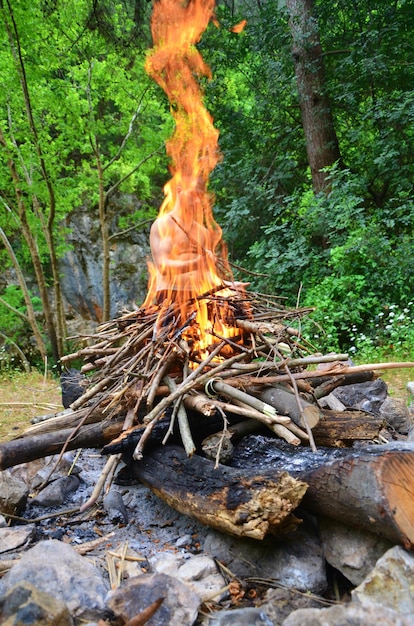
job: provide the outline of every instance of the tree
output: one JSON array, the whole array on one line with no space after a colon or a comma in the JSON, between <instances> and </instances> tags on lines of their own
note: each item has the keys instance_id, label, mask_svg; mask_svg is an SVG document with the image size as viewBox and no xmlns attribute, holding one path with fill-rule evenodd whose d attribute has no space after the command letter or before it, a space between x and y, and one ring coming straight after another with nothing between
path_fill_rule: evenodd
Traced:
<instances>
[{"instance_id":1,"label":"tree","mask_svg":"<svg viewBox=\"0 0 414 626\"><path fill-rule=\"evenodd\" d=\"M289 25L292 37L292 53L294 61L303 129L305 134L307 154L315 193L329 190L328 168L341 161L341 156L329 100L326 89L325 71L317 22L313 14L313 0L286 0L286 5L289 15Z\"/></svg>"}]
</instances>

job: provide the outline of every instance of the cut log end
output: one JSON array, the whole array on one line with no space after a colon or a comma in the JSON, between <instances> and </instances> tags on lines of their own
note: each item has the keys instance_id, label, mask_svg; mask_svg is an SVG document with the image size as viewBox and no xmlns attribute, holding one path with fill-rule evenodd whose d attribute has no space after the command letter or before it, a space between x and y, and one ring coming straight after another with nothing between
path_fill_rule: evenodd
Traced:
<instances>
[{"instance_id":1,"label":"cut log end","mask_svg":"<svg viewBox=\"0 0 414 626\"><path fill-rule=\"evenodd\" d=\"M404 546L411 549L414 548L414 483L413 460L412 456L405 455L405 456L400 455L393 457L389 457L384 465L382 475L382 480L384 487L385 500L389 508L391 514L394 518L395 524L401 535Z\"/></svg>"}]
</instances>

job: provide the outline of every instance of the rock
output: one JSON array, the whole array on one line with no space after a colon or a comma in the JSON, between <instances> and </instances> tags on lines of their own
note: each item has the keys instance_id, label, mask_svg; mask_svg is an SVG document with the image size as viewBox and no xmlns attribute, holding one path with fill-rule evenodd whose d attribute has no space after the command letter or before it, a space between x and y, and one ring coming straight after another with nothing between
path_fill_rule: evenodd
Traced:
<instances>
[{"instance_id":1,"label":"rock","mask_svg":"<svg viewBox=\"0 0 414 626\"><path fill-rule=\"evenodd\" d=\"M3 514L19 515L25 508L27 500L29 494L29 490L25 483L17 477L13 475L9 470L0 471L0 509Z\"/></svg>"},{"instance_id":2,"label":"rock","mask_svg":"<svg viewBox=\"0 0 414 626\"><path fill-rule=\"evenodd\" d=\"M212 618L211 616L208 622L208 626L274 626L273 623L261 608L242 608L240 609L218 611Z\"/></svg>"},{"instance_id":3,"label":"rock","mask_svg":"<svg viewBox=\"0 0 414 626\"><path fill-rule=\"evenodd\" d=\"M66 409L85 392L88 382L86 376L78 370L74 368L70 368L63 371L60 377L62 400L63 407Z\"/></svg>"},{"instance_id":4,"label":"rock","mask_svg":"<svg viewBox=\"0 0 414 626\"><path fill-rule=\"evenodd\" d=\"M146 626L192 626L197 617L201 599L186 585L177 579L167 575L154 573L155 574L145 574L128 580L125 585L111 592L107 598L107 605L117 617L121 617L125 622L138 615L157 600L163 597L163 602L154 615L146 622Z\"/></svg>"},{"instance_id":5,"label":"rock","mask_svg":"<svg viewBox=\"0 0 414 626\"><path fill-rule=\"evenodd\" d=\"M299 593L295 590L282 587L268 590L264 597L264 602L260 607L266 614L273 624L279 624L294 611L300 608L321 608L325 607L324 600L314 595Z\"/></svg>"},{"instance_id":6,"label":"rock","mask_svg":"<svg viewBox=\"0 0 414 626\"><path fill-rule=\"evenodd\" d=\"M406 383L406 388L408 392L408 393L414 396L414 381L410 381Z\"/></svg>"},{"instance_id":7,"label":"rock","mask_svg":"<svg viewBox=\"0 0 414 626\"><path fill-rule=\"evenodd\" d=\"M65 603L57 599L50 594L39 590L34 586L26 582L22 582L17 584L8 591L4 597L0 598L0 619L2 626L73 626L73 620Z\"/></svg>"},{"instance_id":8,"label":"rock","mask_svg":"<svg viewBox=\"0 0 414 626\"><path fill-rule=\"evenodd\" d=\"M80 483L79 478L73 475L60 477L49 484L35 497L30 501L30 505L34 505L44 507L48 507L57 506L63 503L69 495L78 489Z\"/></svg>"},{"instance_id":9,"label":"rock","mask_svg":"<svg viewBox=\"0 0 414 626\"><path fill-rule=\"evenodd\" d=\"M319 530L326 560L332 566L339 571L354 585L360 584L373 568L378 559L393 546L389 541L367 531L343 525L339 522L325 518L319 518Z\"/></svg>"},{"instance_id":10,"label":"rock","mask_svg":"<svg viewBox=\"0 0 414 626\"><path fill-rule=\"evenodd\" d=\"M402 434L407 434L412 426L413 424L411 416L407 406L403 401L397 400L389 396L384 401L380 408L379 414L386 422L387 426Z\"/></svg>"},{"instance_id":11,"label":"rock","mask_svg":"<svg viewBox=\"0 0 414 626\"><path fill-rule=\"evenodd\" d=\"M302 528L280 540L267 538L259 542L253 540L230 537L213 530L208 532L204 545L204 551L211 556L222 562L237 576L242 578L258 576L278 581L287 587L291 587L305 592L322 593L327 586L324 556L320 542L313 531Z\"/></svg>"},{"instance_id":12,"label":"rock","mask_svg":"<svg viewBox=\"0 0 414 626\"><path fill-rule=\"evenodd\" d=\"M350 385L346 385L339 387L332 392L346 407L366 411L378 415L381 406L388 394L388 389L386 383L380 378L375 380L362 383L358 383Z\"/></svg>"},{"instance_id":13,"label":"rock","mask_svg":"<svg viewBox=\"0 0 414 626\"><path fill-rule=\"evenodd\" d=\"M282 626L393 626L414 626L414 618L410 616L404 616L390 609L376 605L374 606L364 606L351 603L339 605L324 609L300 609L295 611L282 622Z\"/></svg>"},{"instance_id":14,"label":"rock","mask_svg":"<svg viewBox=\"0 0 414 626\"><path fill-rule=\"evenodd\" d=\"M0 582L0 595L7 593L15 584L26 583L34 585L38 590L47 593L52 593L54 598L66 604L72 616L85 621L102 617L106 612L104 600L107 592L107 586L104 582L102 577L92 564L85 558L78 555L74 549L68 545L56 540L39 541L39 543L22 555L20 561L7 572Z\"/></svg>"},{"instance_id":15,"label":"rock","mask_svg":"<svg viewBox=\"0 0 414 626\"><path fill-rule=\"evenodd\" d=\"M109 519L112 523L117 523L119 522L124 523L128 523L128 513L121 494L119 490L112 487L108 493L104 496L103 503L104 508L108 515Z\"/></svg>"},{"instance_id":16,"label":"rock","mask_svg":"<svg viewBox=\"0 0 414 626\"><path fill-rule=\"evenodd\" d=\"M186 584L200 597L201 601L205 601L213 598L218 601L223 593L222 589L226 586L226 582L221 574L217 570L216 562L211 557L204 555L186 555L186 558L180 554L166 552L162 552L148 560L153 570L158 573L164 573L180 580Z\"/></svg>"},{"instance_id":17,"label":"rock","mask_svg":"<svg viewBox=\"0 0 414 626\"><path fill-rule=\"evenodd\" d=\"M0 528L0 554L18 548L30 540L34 535L36 528L34 524L29 524L22 526Z\"/></svg>"},{"instance_id":18,"label":"rock","mask_svg":"<svg viewBox=\"0 0 414 626\"><path fill-rule=\"evenodd\" d=\"M377 562L373 570L359 586L351 592L353 601L365 605L381 605L403 614L414 615L414 555L406 550L399 546L394 546L383 555Z\"/></svg>"}]
</instances>

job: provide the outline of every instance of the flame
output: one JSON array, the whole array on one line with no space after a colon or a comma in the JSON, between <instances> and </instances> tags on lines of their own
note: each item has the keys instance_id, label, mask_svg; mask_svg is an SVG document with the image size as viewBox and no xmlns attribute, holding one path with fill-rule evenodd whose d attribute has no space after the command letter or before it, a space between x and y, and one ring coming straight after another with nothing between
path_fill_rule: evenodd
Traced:
<instances>
[{"instance_id":1,"label":"flame","mask_svg":"<svg viewBox=\"0 0 414 626\"><path fill-rule=\"evenodd\" d=\"M165 146L170 159L171 178L164 187L165 197L150 233L152 260L149 264L150 278L144 307L159 306L158 331L163 326L167 309L173 304L182 324L191 318L196 320L197 337L193 337L193 343L201 355L213 341L212 334L233 336L241 331L231 327L230 311L223 309L223 300L235 293L226 287L225 280L232 281L221 229L214 219L212 209L213 199L207 188L210 173L219 161L218 134L211 116L203 104L203 93L199 83L201 77L211 78L211 72L196 47L210 20L214 20L215 0L157 0L154 4L151 24L153 41L153 48L146 62L146 71L167 93L176 129ZM219 294L213 302L205 298L206 294Z\"/></svg>"}]
</instances>

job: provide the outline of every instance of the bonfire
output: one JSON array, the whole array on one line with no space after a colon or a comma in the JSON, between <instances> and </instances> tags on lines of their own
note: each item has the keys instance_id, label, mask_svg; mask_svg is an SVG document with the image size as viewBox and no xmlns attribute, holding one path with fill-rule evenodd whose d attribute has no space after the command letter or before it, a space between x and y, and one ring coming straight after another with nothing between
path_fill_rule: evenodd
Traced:
<instances>
[{"instance_id":1,"label":"bonfire","mask_svg":"<svg viewBox=\"0 0 414 626\"><path fill-rule=\"evenodd\" d=\"M0 446L0 469L68 449L102 446L109 459L91 497L80 509L85 510L96 501L106 482L108 490L118 462L128 454L139 477L162 495L178 509L234 534L260 538L287 522L309 485L310 507L395 538L409 546L414 545L414 513L409 493L414 479L406 470L414 464L412 450L382 451L378 444L378 455L348 455L343 461L337 456L319 457L317 447L348 448L355 441L386 443L383 420L361 411L340 411L320 404L337 386L373 380L377 370L393 367L414 367L413 363L351 365L346 354L322 354L303 337L300 325L311 309L286 308L277 297L250 292L247 284L234 281L221 229L213 218L213 197L208 188L209 178L220 157L217 131L203 101L199 78L211 75L196 46L210 21L214 19L214 0L191 0L185 4L175 0L159 0L154 3L152 29L154 47L146 62L147 71L168 95L176 130L167 144L171 177L164 187L165 199L150 232L149 292L139 309L123 312L119 317L101 325L94 336L83 336L84 344L78 351L61 359L65 365L81 357L86 387L63 414L41 417L20 439ZM305 468L298 474L296 457L289 469L289 457L282 457L292 476L282 469L248 477L220 467L232 438L260 428L295 449L314 454L311 473ZM154 454L162 456L156 480L148 477L151 460L145 465L147 444L152 441L165 444L172 439L179 442L185 458L163 446ZM361 492L362 506L358 496L361 475L366 474L374 481L369 493ZM178 489L177 461L188 468L179 474L186 482ZM196 451L215 462L211 468ZM204 491L211 482L211 493ZM233 28L238 33L243 25Z\"/></svg>"}]
</instances>

